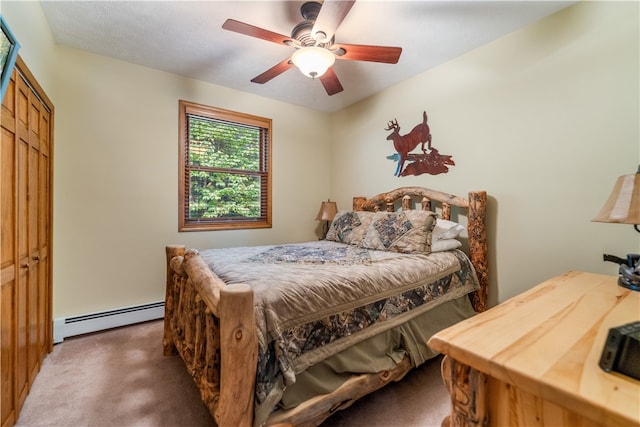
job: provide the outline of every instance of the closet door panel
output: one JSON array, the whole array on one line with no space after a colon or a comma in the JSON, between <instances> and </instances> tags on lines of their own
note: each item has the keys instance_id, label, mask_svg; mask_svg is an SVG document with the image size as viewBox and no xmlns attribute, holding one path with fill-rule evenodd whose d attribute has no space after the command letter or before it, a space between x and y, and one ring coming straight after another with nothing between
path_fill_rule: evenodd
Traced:
<instances>
[{"instance_id":1,"label":"closet door panel","mask_svg":"<svg viewBox=\"0 0 640 427\"><path fill-rule=\"evenodd\" d=\"M51 114L46 109L42 109L40 119L40 144L38 170L38 203L39 207L37 227L38 241L38 258L33 260L36 264L38 272L38 283L39 287L38 300L38 350L40 362L45 356L49 352L52 333L52 326L48 319L52 318L51 311L52 294L49 274L50 270L49 251L49 227L50 185L50 155L49 150L50 144Z\"/></svg>"},{"instance_id":2,"label":"closet door panel","mask_svg":"<svg viewBox=\"0 0 640 427\"><path fill-rule=\"evenodd\" d=\"M39 336L38 329L41 322L39 318L38 305L38 300L40 295L39 288L39 259L38 234L38 173L39 153L31 144L29 156L29 168L28 185L29 191L28 202L29 256L27 261L29 265L28 274L28 321L29 325L28 336L28 352L29 358L28 362L29 378L29 382L32 383L39 369L39 345L38 340Z\"/></svg>"},{"instance_id":3,"label":"closet door panel","mask_svg":"<svg viewBox=\"0 0 640 427\"><path fill-rule=\"evenodd\" d=\"M15 165L16 153L15 132L2 127L0 139L1 146L0 151L0 158L2 161L2 166L0 170L0 200L1 208L0 234L1 238L0 249L0 266L4 278L6 268L15 268L16 260L16 229L17 225L16 218L16 170ZM2 114L3 122L8 112L3 106Z\"/></svg>"},{"instance_id":4,"label":"closet door panel","mask_svg":"<svg viewBox=\"0 0 640 427\"><path fill-rule=\"evenodd\" d=\"M18 207L17 226L18 265L17 274L17 352L17 374L18 408L22 406L29 389L29 313L29 272L30 268L29 255L29 158L30 154L29 139L30 104L29 100L30 90L19 77L16 82L17 94L17 166L17 203Z\"/></svg>"},{"instance_id":5,"label":"closet door panel","mask_svg":"<svg viewBox=\"0 0 640 427\"><path fill-rule=\"evenodd\" d=\"M39 288L39 238L38 227L41 208L39 203L40 199L39 173L40 145L41 106L36 96L30 95L29 127L28 191L28 233L28 261L29 265L28 282L28 321L29 325L28 338L28 361L29 383L33 382L40 366L39 328L43 321L39 317L39 299L42 295Z\"/></svg>"},{"instance_id":6,"label":"closet door panel","mask_svg":"<svg viewBox=\"0 0 640 427\"><path fill-rule=\"evenodd\" d=\"M14 424L16 417L16 360L15 356L16 344L16 266L16 232L17 228L16 173L15 113L14 80L8 86L2 106L2 126L0 136L0 159L2 163L0 170L0 202L1 206L0 237L1 242L0 251L0 359L0 425L4 426Z\"/></svg>"},{"instance_id":7,"label":"closet door panel","mask_svg":"<svg viewBox=\"0 0 640 427\"><path fill-rule=\"evenodd\" d=\"M8 84L7 83L7 87L4 98L2 101L2 113L0 116L0 123L3 129L5 129L14 135L15 131L15 122L16 118L15 113L15 79L16 73L14 71Z\"/></svg>"},{"instance_id":8,"label":"closet door panel","mask_svg":"<svg viewBox=\"0 0 640 427\"><path fill-rule=\"evenodd\" d=\"M15 366L15 320L16 306L15 289L16 291L15 281L7 274L9 269L2 269L2 280L0 308L1 312L0 321L1 329L0 334L0 342L1 348L0 355L1 377L0 426L11 425L16 421L16 391L15 387L16 383Z\"/></svg>"},{"instance_id":9,"label":"closet door panel","mask_svg":"<svg viewBox=\"0 0 640 427\"><path fill-rule=\"evenodd\" d=\"M26 396L28 379L28 281L29 271L28 242L26 232L22 233L18 232L18 265L16 270L17 290L17 386L20 406ZM29 147L21 138L18 142L18 195L17 199L18 205L18 230L26 230L26 220L28 215L27 202L28 175L27 171Z\"/></svg>"}]
</instances>

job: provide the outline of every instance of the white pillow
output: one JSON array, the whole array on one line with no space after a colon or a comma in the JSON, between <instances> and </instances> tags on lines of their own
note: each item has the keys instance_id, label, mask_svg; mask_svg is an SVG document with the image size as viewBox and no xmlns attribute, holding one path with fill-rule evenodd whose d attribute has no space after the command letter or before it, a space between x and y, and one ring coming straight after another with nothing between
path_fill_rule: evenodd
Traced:
<instances>
[{"instance_id":1,"label":"white pillow","mask_svg":"<svg viewBox=\"0 0 640 427\"><path fill-rule=\"evenodd\" d=\"M446 251L458 248L463 245L459 240L455 239L440 239L432 242L431 247L431 252L435 252Z\"/></svg>"},{"instance_id":2,"label":"white pillow","mask_svg":"<svg viewBox=\"0 0 640 427\"><path fill-rule=\"evenodd\" d=\"M436 223L433 229L432 234L432 244L439 240L448 239L455 239L459 236L461 232L465 230L465 227L455 222L439 218L437 218Z\"/></svg>"}]
</instances>

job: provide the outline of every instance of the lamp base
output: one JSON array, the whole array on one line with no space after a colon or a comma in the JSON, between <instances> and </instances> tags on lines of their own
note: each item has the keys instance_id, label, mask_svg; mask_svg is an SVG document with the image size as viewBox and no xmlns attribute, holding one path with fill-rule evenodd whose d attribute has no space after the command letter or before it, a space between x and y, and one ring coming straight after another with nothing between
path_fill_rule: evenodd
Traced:
<instances>
[{"instance_id":1,"label":"lamp base","mask_svg":"<svg viewBox=\"0 0 640 427\"><path fill-rule=\"evenodd\" d=\"M619 271L620 275L619 274L618 284L623 287L630 289L634 291L640 291L640 261L636 262L634 267L630 267L626 265L620 265Z\"/></svg>"},{"instance_id":2,"label":"lamp base","mask_svg":"<svg viewBox=\"0 0 640 427\"><path fill-rule=\"evenodd\" d=\"M618 284L623 287L636 291L640 291L640 254L627 254L627 259L620 258L616 256L605 254L603 254L603 260L620 264Z\"/></svg>"},{"instance_id":3,"label":"lamp base","mask_svg":"<svg viewBox=\"0 0 640 427\"><path fill-rule=\"evenodd\" d=\"M329 221L322 221L324 222L322 235L320 239L318 240L325 240L329 230Z\"/></svg>"}]
</instances>

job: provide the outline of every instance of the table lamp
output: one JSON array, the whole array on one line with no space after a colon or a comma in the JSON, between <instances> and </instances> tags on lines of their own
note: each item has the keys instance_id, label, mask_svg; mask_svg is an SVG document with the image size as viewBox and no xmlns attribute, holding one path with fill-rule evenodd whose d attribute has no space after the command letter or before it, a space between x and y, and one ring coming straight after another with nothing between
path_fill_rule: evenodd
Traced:
<instances>
[{"instance_id":1,"label":"table lamp","mask_svg":"<svg viewBox=\"0 0 640 427\"><path fill-rule=\"evenodd\" d=\"M638 226L640 223L640 165L637 173L628 175L620 176L617 180L611 193L607 201L599 213L593 221L597 222L630 224L634 225L635 230L640 233ZM620 264L618 284L635 291L640 291L640 254L628 254L626 259L620 258L612 255L604 254L602 259Z\"/></svg>"},{"instance_id":2,"label":"table lamp","mask_svg":"<svg viewBox=\"0 0 640 427\"><path fill-rule=\"evenodd\" d=\"M324 200L321 204L320 209L315 219L319 221L324 221L323 232L321 240L324 240L328 231L330 222L332 221L335 216L337 212L337 206L336 202L333 202L327 199L326 203Z\"/></svg>"}]
</instances>

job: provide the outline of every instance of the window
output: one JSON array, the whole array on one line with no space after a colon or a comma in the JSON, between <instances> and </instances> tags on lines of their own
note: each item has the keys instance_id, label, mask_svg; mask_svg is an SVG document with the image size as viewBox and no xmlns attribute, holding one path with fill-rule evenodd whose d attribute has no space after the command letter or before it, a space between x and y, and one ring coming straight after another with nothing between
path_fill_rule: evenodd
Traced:
<instances>
[{"instance_id":1,"label":"window","mask_svg":"<svg viewBox=\"0 0 640 427\"><path fill-rule=\"evenodd\" d=\"M195 231L248 228L271 228L271 119L264 118L196 104L180 100L179 105L180 128L179 213L179 231Z\"/></svg>"}]
</instances>

